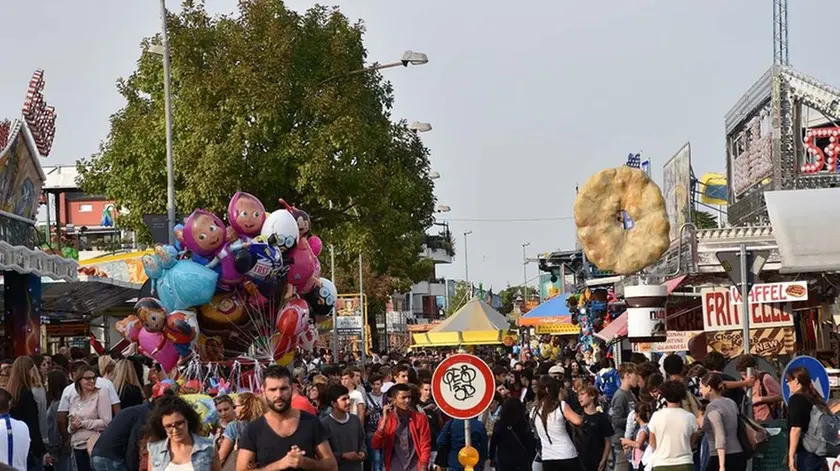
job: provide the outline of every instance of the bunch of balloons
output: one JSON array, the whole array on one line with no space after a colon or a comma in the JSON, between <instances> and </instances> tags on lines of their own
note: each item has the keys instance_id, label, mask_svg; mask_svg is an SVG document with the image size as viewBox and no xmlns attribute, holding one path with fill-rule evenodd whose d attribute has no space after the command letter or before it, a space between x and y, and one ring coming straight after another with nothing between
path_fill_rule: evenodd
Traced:
<instances>
[{"instance_id":1,"label":"bunch of balloons","mask_svg":"<svg viewBox=\"0 0 840 471\"><path fill-rule=\"evenodd\" d=\"M198 208L174 229L176 244L172 246L157 246L153 255L144 255L143 262L149 280L143 297L135 304L135 313L117 324L117 329L123 337L137 344L141 353L158 361L167 372L181 361L196 354L204 361L217 361L245 355L263 359L268 356L283 364L290 361L296 348L311 350L318 339L314 321L329 314L337 299L337 290L330 280L321 277L319 257L323 246L321 239L311 233L311 219L307 213L280 200L281 208L267 214L261 201L251 194L237 191L228 204L227 223L212 213Z\"/></svg>"}]
</instances>

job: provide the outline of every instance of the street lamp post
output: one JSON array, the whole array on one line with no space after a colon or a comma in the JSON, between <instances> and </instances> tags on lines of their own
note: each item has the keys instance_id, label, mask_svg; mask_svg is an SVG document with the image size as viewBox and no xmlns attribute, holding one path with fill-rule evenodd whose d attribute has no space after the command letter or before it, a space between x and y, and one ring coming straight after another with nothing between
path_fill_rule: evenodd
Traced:
<instances>
[{"instance_id":1,"label":"street lamp post","mask_svg":"<svg viewBox=\"0 0 840 471\"><path fill-rule=\"evenodd\" d=\"M531 245L529 241L522 244L523 258L523 275L522 296L524 301L527 301L527 293L526 289L527 285L527 266L528 262L526 254L526 248Z\"/></svg>"},{"instance_id":2,"label":"street lamp post","mask_svg":"<svg viewBox=\"0 0 840 471\"><path fill-rule=\"evenodd\" d=\"M318 85L322 85L336 79L359 74L402 66L407 68L410 64L417 66L427 64L429 61L427 55L423 53L408 50L403 53L402 58L398 61L387 63L375 63L371 66L333 76L321 81Z\"/></svg>"},{"instance_id":3,"label":"street lamp post","mask_svg":"<svg viewBox=\"0 0 840 471\"><path fill-rule=\"evenodd\" d=\"M362 318L361 345L361 359L362 365L366 365L366 352L367 340L366 331L367 325L366 306L364 296L363 273L363 257L360 251L359 256L359 287Z\"/></svg>"},{"instance_id":4,"label":"street lamp post","mask_svg":"<svg viewBox=\"0 0 840 471\"><path fill-rule=\"evenodd\" d=\"M165 105L166 113L165 117L166 123L167 179L167 224L169 243L171 245L175 245L174 227L176 223L174 167L172 123L171 84L170 53L169 41L167 27L167 13L165 0L160 0L162 28L164 79Z\"/></svg>"},{"instance_id":5,"label":"street lamp post","mask_svg":"<svg viewBox=\"0 0 840 471\"><path fill-rule=\"evenodd\" d=\"M468 248L468 240L467 236L473 233L469 230L464 232L464 246L465 268L465 276L466 280L465 280L469 287L469 297L472 298L472 285L470 281L469 274Z\"/></svg>"}]
</instances>

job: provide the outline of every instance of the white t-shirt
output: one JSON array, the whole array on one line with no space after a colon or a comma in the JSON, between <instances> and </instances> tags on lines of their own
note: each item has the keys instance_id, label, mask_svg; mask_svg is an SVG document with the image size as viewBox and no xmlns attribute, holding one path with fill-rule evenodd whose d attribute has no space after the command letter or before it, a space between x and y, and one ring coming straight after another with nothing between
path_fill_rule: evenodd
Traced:
<instances>
[{"instance_id":1,"label":"white t-shirt","mask_svg":"<svg viewBox=\"0 0 840 471\"><path fill-rule=\"evenodd\" d=\"M12 463L8 462L9 447L9 438L7 423L4 417L0 422L0 449L0 462L21 471L27 470L27 458L30 446L30 439L28 426L24 422L10 418L12 446Z\"/></svg>"},{"instance_id":2,"label":"white t-shirt","mask_svg":"<svg viewBox=\"0 0 840 471\"><path fill-rule=\"evenodd\" d=\"M673 408L667 407L654 413L648 425L649 432L656 437L656 446L653 456L655 466L670 466L694 463L691 446L691 436L698 429L695 416L681 408Z\"/></svg>"},{"instance_id":3,"label":"white t-shirt","mask_svg":"<svg viewBox=\"0 0 840 471\"><path fill-rule=\"evenodd\" d=\"M120 400L113 384L110 380L101 377L97 377L96 382L96 387L107 391L111 404L111 405L120 404ZM63 391L59 403L58 412L69 412L71 398L79 394L78 393L75 388L75 383L70 383Z\"/></svg>"},{"instance_id":4,"label":"white t-shirt","mask_svg":"<svg viewBox=\"0 0 840 471\"><path fill-rule=\"evenodd\" d=\"M358 415L358 407L360 404L364 406L366 404L364 396L360 390L356 389L349 393L350 403L350 413L354 415Z\"/></svg>"},{"instance_id":5,"label":"white t-shirt","mask_svg":"<svg viewBox=\"0 0 840 471\"><path fill-rule=\"evenodd\" d=\"M548 414L545 427L537 409L535 412L534 423L540 440L541 448L541 456L543 461L552 460L563 460L576 458L578 455L575 447L566 429L566 423L562 410L568 406L565 402L561 402L561 406Z\"/></svg>"},{"instance_id":6,"label":"white t-shirt","mask_svg":"<svg viewBox=\"0 0 840 471\"><path fill-rule=\"evenodd\" d=\"M388 390L396 383L388 381L383 383L381 390L383 394L387 394Z\"/></svg>"}]
</instances>

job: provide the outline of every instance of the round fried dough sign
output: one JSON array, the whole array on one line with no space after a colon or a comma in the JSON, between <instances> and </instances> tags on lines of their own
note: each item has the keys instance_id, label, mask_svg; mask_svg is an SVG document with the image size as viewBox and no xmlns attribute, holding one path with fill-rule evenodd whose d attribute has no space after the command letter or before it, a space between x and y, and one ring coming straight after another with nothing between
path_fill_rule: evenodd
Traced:
<instances>
[{"instance_id":1,"label":"round fried dough sign","mask_svg":"<svg viewBox=\"0 0 840 471\"><path fill-rule=\"evenodd\" d=\"M574 205L574 213L578 237L584 249L587 259L601 270L610 271L623 275L633 274L655 263L670 246L670 227L663 197L659 188L643 170L623 166L617 168L603 170L592 176L580 190ZM621 216L623 210L633 223L631 228L625 229Z\"/></svg>"}]
</instances>

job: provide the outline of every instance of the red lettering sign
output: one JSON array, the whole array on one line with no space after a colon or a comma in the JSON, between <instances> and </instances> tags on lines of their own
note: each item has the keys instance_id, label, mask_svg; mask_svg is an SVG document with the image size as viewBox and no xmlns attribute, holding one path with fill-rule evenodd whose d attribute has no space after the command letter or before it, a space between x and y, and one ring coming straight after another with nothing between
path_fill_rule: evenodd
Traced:
<instances>
[{"instance_id":1,"label":"red lettering sign","mask_svg":"<svg viewBox=\"0 0 840 471\"><path fill-rule=\"evenodd\" d=\"M771 303L781 303L807 301L808 297L808 293L807 282L801 281L799 282L790 282L759 284L754 285L749 293L748 298L750 304ZM742 301L740 287L732 286L729 290L730 296L734 303L740 304Z\"/></svg>"},{"instance_id":2,"label":"red lettering sign","mask_svg":"<svg viewBox=\"0 0 840 471\"><path fill-rule=\"evenodd\" d=\"M742 303L735 300L731 295L730 290L721 289L702 290L701 297L702 301L704 330L711 331L738 330L743 328L741 311ZM793 326L790 303L755 303L750 305L749 313L750 317L750 329ZM772 285L767 285L768 293L764 299L768 299L772 294L773 289ZM765 296L763 287L762 293L757 296Z\"/></svg>"}]
</instances>

